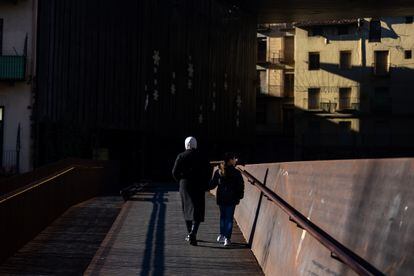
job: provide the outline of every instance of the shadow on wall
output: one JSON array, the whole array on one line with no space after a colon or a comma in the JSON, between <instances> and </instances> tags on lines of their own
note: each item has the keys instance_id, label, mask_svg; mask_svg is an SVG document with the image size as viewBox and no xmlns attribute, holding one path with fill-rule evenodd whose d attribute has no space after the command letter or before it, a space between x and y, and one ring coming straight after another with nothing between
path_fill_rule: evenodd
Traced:
<instances>
[{"instance_id":1,"label":"shadow on wall","mask_svg":"<svg viewBox=\"0 0 414 276\"><path fill-rule=\"evenodd\" d=\"M271 162L280 162L296 160L347 159L356 158L407 157L414 156L414 146L411 142L414 138L414 132L410 126L414 125L414 114L412 110L412 104L414 97L411 92L413 88L411 81L414 77L414 70L406 67L398 67L391 65L388 70L381 71L372 64L365 66L354 66L350 69L341 69L339 64L327 63L320 63L320 70L315 72L321 78L326 77L326 71L333 76L339 76L357 83L355 87L318 87L318 93L316 97L311 99L308 92L302 99L308 101L303 105L314 105L312 110L295 107L295 137L277 135L266 137L269 141L262 141L263 137L257 137L254 163ZM340 96L340 88L351 89L349 95ZM285 150L294 148L295 155L286 155ZM300 93L295 97L301 97ZM298 98L296 102L303 100Z\"/></svg>"},{"instance_id":2,"label":"shadow on wall","mask_svg":"<svg viewBox=\"0 0 414 276\"><path fill-rule=\"evenodd\" d=\"M361 41L361 60L362 66L353 66L349 69L341 69L339 64L329 63L320 63L319 70L314 71L312 83L306 78L300 81L308 82L303 92L308 94L301 99L301 93L295 93L296 101L294 126L295 130L295 137L289 137L286 133L264 136L257 136L254 163L269 162L280 162L296 160L304 160L395 157L414 156L414 147L411 142L414 137L414 133L409 126L414 125L414 115L411 104L414 98L410 92L413 88L411 81L414 76L414 71L406 67L398 67L394 64L390 64L388 69L381 66L389 62L367 64L367 41L371 39L376 35L378 39L399 39L398 35L394 29L397 25L406 24L410 18L398 17L394 18L381 18L382 25L377 25L363 19L359 20L347 20L343 26L340 22L328 23L323 21L319 23L311 22L298 23L297 27L308 31L312 35L324 37L333 43L339 41ZM358 83L353 87L322 87L331 81L323 79L340 77ZM319 90L317 97L310 99L309 94L306 88L315 88ZM340 88L351 89L350 95L340 96ZM403 58L405 53L403 47L395 47ZM346 27L347 32L339 36L339 27ZM303 110L298 102L304 100ZM376 26L380 28L375 31L369 31ZM279 112L279 108L274 108L274 112ZM306 109L312 104L312 110ZM388 60L387 55L384 60Z\"/></svg>"}]
</instances>

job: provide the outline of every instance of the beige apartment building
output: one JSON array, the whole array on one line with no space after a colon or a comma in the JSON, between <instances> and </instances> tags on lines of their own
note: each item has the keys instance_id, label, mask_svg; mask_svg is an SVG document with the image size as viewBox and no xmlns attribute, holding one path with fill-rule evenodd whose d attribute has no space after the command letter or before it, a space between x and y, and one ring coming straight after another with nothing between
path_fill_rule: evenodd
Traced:
<instances>
[{"instance_id":1,"label":"beige apartment building","mask_svg":"<svg viewBox=\"0 0 414 276\"><path fill-rule=\"evenodd\" d=\"M32 95L33 81L35 73L35 61L37 2L36 0L21 0L17 1L1 1L0 6L0 174L4 175L13 174L19 172L26 172L30 170L32 166L31 161L31 133Z\"/></svg>"},{"instance_id":2,"label":"beige apartment building","mask_svg":"<svg viewBox=\"0 0 414 276\"><path fill-rule=\"evenodd\" d=\"M294 28L292 24L269 24L267 25L259 25L258 34L258 38L257 75L258 85L256 101L257 105L257 111L256 136L261 146L256 150L263 161L269 153L269 161L275 161L273 152L277 152L276 159L280 161L293 158L294 108Z\"/></svg>"},{"instance_id":3,"label":"beige apartment building","mask_svg":"<svg viewBox=\"0 0 414 276\"><path fill-rule=\"evenodd\" d=\"M414 61L413 57L414 43L414 31L413 16L374 19L358 19L315 22L303 22L295 24L295 35L294 100L296 113L295 126L295 159L317 159L400 156L408 156L414 154L414 128L414 95Z\"/></svg>"}]
</instances>

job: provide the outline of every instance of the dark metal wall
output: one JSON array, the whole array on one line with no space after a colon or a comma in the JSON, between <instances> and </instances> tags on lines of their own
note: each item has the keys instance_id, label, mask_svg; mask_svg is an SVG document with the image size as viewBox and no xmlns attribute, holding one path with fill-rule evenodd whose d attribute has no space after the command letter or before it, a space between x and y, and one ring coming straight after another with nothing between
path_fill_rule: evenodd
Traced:
<instances>
[{"instance_id":1,"label":"dark metal wall","mask_svg":"<svg viewBox=\"0 0 414 276\"><path fill-rule=\"evenodd\" d=\"M238 8L211 0L147 0L143 1L129 0L119 2L114 0L66 0L62 1L40 0L39 4L37 89L36 94L36 162L40 164L70 156L90 157L94 148L104 147L110 149L110 156L120 155L118 151L134 151L132 159L139 159L146 164L148 155L142 152L158 145L157 151L174 152L183 147L183 139L187 135L196 135L210 153L212 147L217 154L225 143L248 145L253 137L255 106L255 19Z\"/></svg>"}]
</instances>

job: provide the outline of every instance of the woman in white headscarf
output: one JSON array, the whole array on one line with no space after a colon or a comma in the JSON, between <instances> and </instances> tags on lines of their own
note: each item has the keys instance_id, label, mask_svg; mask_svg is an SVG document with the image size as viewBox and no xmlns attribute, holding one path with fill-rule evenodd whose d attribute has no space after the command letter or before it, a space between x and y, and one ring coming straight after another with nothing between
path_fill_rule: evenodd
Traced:
<instances>
[{"instance_id":1,"label":"woman in white headscarf","mask_svg":"<svg viewBox=\"0 0 414 276\"><path fill-rule=\"evenodd\" d=\"M183 213L187 228L188 234L186 240L190 242L191 245L197 245L197 241L196 236L200 223L204 221L205 205L205 191L208 190L209 172L210 167L207 159L204 159L197 148L197 140L193 137L190 136L185 139L185 151L178 155L173 168L172 173L175 180L179 182Z\"/></svg>"}]
</instances>

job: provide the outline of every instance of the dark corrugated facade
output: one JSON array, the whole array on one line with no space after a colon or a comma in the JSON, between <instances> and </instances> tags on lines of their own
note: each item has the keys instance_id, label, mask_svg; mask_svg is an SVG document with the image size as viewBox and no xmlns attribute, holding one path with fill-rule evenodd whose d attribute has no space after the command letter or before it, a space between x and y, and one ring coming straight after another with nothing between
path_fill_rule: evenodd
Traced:
<instances>
[{"instance_id":1,"label":"dark corrugated facade","mask_svg":"<svg viewBox=\"0 0 414 276\"><path fill-rule=\"evenodd\" d=\"M125 164L132 164L145 175L144 165L149 166L158 173L166 170L177 150L182 150L185 135L196 135L212 159L226 149L240 149L250 144L253 138L255 119L255 64L256 40L255 19L236 7L210 0L126 0L122 1L108 0L40 0L38 26L38 60L35 114L36 128L36 163L42 164L69 156L90 158L95 148L109 148L110 159L123 159Z\"/></svg>"}]
</instances>

